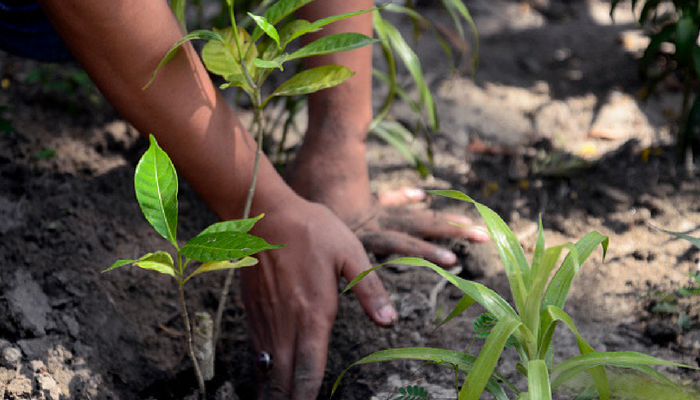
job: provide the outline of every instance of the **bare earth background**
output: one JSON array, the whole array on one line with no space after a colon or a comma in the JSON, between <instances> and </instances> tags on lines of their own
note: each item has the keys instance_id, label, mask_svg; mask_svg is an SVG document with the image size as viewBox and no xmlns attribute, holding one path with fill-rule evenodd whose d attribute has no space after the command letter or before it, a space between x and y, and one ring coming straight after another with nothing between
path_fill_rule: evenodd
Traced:
<instances>
[{"instance_id":1,"label":"bare earth background","mask_svg":"<svg viewBox=\"0 0 700 400\"><path fill-rule=\"evenodd\" d=\"M425 71L436 97L443 125L435 135L435 166L431 177L421 180L392 148L372 140L368 154L375 191L410 185L461 190L499 212L510 225L528 252L534 247L537 217L542 212L549 245L576 240L593 229L611 237L607 261L596 251L575 282L567 307L582 333L597 350L633 350L696 366L700 363L700 325L697 299L674 296L679 287L690 284L688 273L698 269L698 252L688 244L657 232L652 225L700 236L700 182L676 166L671 140L680 102L679 84L671 79L646 101L637 100L644 84L638 79L635 59L645 44L627 5L620 6L613 24L608 15L609 3L596 0L553 0L549 1L467 0L481 35L480 63L476 76L468 74L469 55L450 71L436 43L427 37L418 44ZM136 257L147 251L167 247L142 217L133 193L134 166L146 143L89 87L78 85L75 92L56 85L75 76L71 65L47 66L0 54L2 118L11 122L14 131L0 134L0 399L178 399L192 394L196 386L186 354L173 283L167 277L129 268L103 275L99 272L118 258ZM474 340L471 319L481 311L475 310L434 332L435 313L455 305L461 294L428 271L389 267L380 272L400 312L400 321L390 329L378 329L366 318L352 296L343 297L332 341L322 398L327 398L336 376L352 362L376 350L419 345L463 350ZM346 376L335 399L390 399L399 385L418 384L428 387L434 397L453 397L451 371L405 361L353 368ZM214 399L231 399L233 384L242 398L251 398L252 371L243 310L237 289L226 313L224 338L218 349L217 378L208 385ZM509 297L504 273L490 244L446 243L460 253L462 273ZM216 219L183 182L180 197L180 237L190 237ZM214 310L223 275L212 274L194 279L188 291L191 310ZM476 216L471 206L432 197L424 206ZM570 357L577 353L574 338L561 331L555 357ZM700 373L662 368L683 386L698 385ZM439 9L427 5L420 12L447 27L450 21ZM514 378L514 355L507 351L498 370ZM410 119L407 107L398 105L391 116L401 121ZM43 72L43 82L27 83L27 76ZM471 346L474 355L481 343Z\"/></svg>"}]
</instances>

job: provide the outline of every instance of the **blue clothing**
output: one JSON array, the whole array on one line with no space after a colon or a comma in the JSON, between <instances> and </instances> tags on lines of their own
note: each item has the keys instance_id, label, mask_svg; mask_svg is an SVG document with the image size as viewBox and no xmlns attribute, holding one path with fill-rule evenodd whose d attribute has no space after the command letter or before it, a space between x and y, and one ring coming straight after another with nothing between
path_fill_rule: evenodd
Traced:
<instances>
[{"instance_id":1,"label":"blue clothing","mask_svg":"<svg viewBox=\"0 0 700 400\"><path fill-rule=\"evenodd\" d=\"M55 62L72 60L71 54L35 0L0 0L0 49L16 55L41 61Z\"/></svg>"}]
</instances>

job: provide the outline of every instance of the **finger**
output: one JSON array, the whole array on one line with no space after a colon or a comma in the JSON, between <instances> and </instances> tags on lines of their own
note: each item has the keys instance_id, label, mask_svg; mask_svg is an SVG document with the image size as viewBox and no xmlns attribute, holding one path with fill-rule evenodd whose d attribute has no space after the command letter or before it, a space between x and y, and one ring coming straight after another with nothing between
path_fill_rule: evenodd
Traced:
<instances>
[{"instance_id":1,"label":"finger","mask_svg":"<svg viewBox=\"0 0 700 400\"><path fill-rule=\"evenodd\" d=\"M401 254L424 258L443 267L449 267L453 265L457 262L457 258L454 253L440 246L432 244L400 232L390 231L383 231L381 232L365 232L360 235L360 239L369 252L379 255L384 255Z\"/></svg>"},{"instance_id":2,"label":"finger","mask_svg":"<svg viewBox=\"0 0 700 400\"><path fill-rule=\"evenodd\" d=\"M426 198L426 193L421 189L413 187L403 187L397 190L391 190L380 192L377 196L377 203L382 206L394 206L405 205L411 203L420 202Z\"/></svg>"},{"instance_id":3,"label":"finger","mask_svg":"<svg viewBox=\"0 0 700 400\"><path fill-rule=\"evenodd\" d=\"M299 400L316 399L323 380L327 356L327 351L333 320L334 318L329 319L322 316L316 317L317 314L310 312L301 317L305 320L304 321L297 337L292 398L294 400Z\"/></svg>"},{"instance_id":4,"label":"finger","mask_svg":"<svg viewBox=\"0 0 700 400\"><path fill-rule=\"evenodd\" d=\"M356 285L352 289L365 312L376 324L383 326L389 326L398 319L396 311L392 305L388 295L384 286L380 279L376 273L371 273L366 276ZM349 258L350 261L345 264L342 271L342 276L349 282L356 278L358 275L371 267L363 250L360 245L360 250L361 257L355 257ZM362 263L356 260L364 260Z\"/></svg>"},{"instance_id":5,"label":"finger","mask_svg":"<svg viewBox=\"0 0 700 400\"><path fill-rule=\"evenodd\" d=\"M475 226L472 220L466 217L452 214L439 213L429 210L420 210L396 208L388 208L383 211L379 217L379 222L380 228L405 233L409 235L428 238L444 238L451 239L456 238L465 239L474 242L484 242L490 240L485 228Z\"/></svg>"}]
</instances>

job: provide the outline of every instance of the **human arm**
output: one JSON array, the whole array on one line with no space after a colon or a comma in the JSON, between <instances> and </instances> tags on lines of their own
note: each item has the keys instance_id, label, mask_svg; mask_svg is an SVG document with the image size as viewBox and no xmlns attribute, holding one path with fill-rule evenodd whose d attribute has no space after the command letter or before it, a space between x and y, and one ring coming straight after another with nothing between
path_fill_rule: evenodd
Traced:
<instances>
[{"instance_id":1,"label":"human arm","mask_svg":"<svg viewBox=\"0 0 700 400\"><path fill-rule=\"evenodd\" d=\"M102 1L82 0L40 0L42 6L74 55L113 106L143 134L153 133L174 162L180 172L221 219L240 218L252 176L255 143L210 80L194 50L187 44L159 73L152 85L146 90L141 90L158 63L172 45L182 37L182 31L165 1L119 0ZM260 255L260 266L247 269L241 276L256 349L270 352L275 358L274 379L267 382L281 395L293 392L292 398L311 398L318 389L324 370L328 337L337 307L337 279L341 276L350 279L369 267L369 262L360 244L344 224L324 207L304 200L288 187L267 160L262 159L251 214L267 214L254 228L254 233L275 244L285 244L286 248L265 252ZM368 277L355 294L375 322L386 326L396 318L379 278Z\"/></svg>"}]
</instances>

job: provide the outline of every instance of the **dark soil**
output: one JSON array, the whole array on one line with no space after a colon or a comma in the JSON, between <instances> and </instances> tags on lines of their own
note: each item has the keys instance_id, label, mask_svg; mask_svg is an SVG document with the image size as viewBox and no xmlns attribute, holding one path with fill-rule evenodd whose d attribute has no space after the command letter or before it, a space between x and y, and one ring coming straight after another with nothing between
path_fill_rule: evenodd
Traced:
<instances>
[{"instance_id":1,"label":"dark soil","mask_svg":"<svg viewBox=\"0 0 700 400\"><path fill-rule=\"evenodd\" d=\"M645 102L637 101L636 94L643 86L636 73L638 31L625 7L614 25L606 16L608 4L594 0L531 2L467 1L482 35L479 74L451 71L436 62L438 46L427 37L418 46L443 119L442 128L434 134L435 164L431 177L422 180L391 147L372 141L368 154L375 191L410 185L461 190L497 211L508 222L529 255L534 247L538 215L542 214L548 245L574 241L594 229L612 238L605 263L597 250L576 279L567 308L585 338L599 351L632 350L695 366L700 364L699 296L680 296L678 290L693 283L688 273L698 271L698 251L687 242L660 233L655 227L700 235L700 180L677 164L672 138L680 95L671 81ZM99 272L117 260L168 247L143 218L133 193L134 165L147 144L83 79L76 65L45 66L0 53L2 119L13 128L0 134L0 399L179 399L193 394L196 386L186 352L173 281L165 276L128 268L106 274ZM321 398L327 398L337 375L354 361L374 351L392 347L425 346L464 350L475 339L470 321L482 311L474 309L437 331L433 322L440 310L450 310L462 295L428 270L389 268L379 270L399 311L400 321L388 330L372 325L351 295L343 296L332 340ZM432 397L454 397L452 371L410 362L395 362L354 367L346 374L334 399L392 399L398 386L417 384L430 388ZM223 339L217 349L216 379L208 385L214 399L231 399L233 386L242 399L252 398L253 376L251 353L239 291L236 287L225 315ZM455 242L450 245L461 255L461 274L489 286L507 298L509 293L503 270L492 246ZM184 181L180 186L180 237L191 237L216 219ZM191 311L215 309L223 273L195 278L187 290ZM477 216L471 206L432 197L420 206ZM555 339L557 359L578 354L573 336L562 333ZM699 372L664 367L660 369L682 384L700 382ZM517 382L514 354L506 353L498 369ZM449 27L449 21L437 8L425 7L424 15ZM393 118L407 120L411 113L397 105ZM473 355L482 343L477 339L472 346Z\"/></svg>"}]
</instances>

